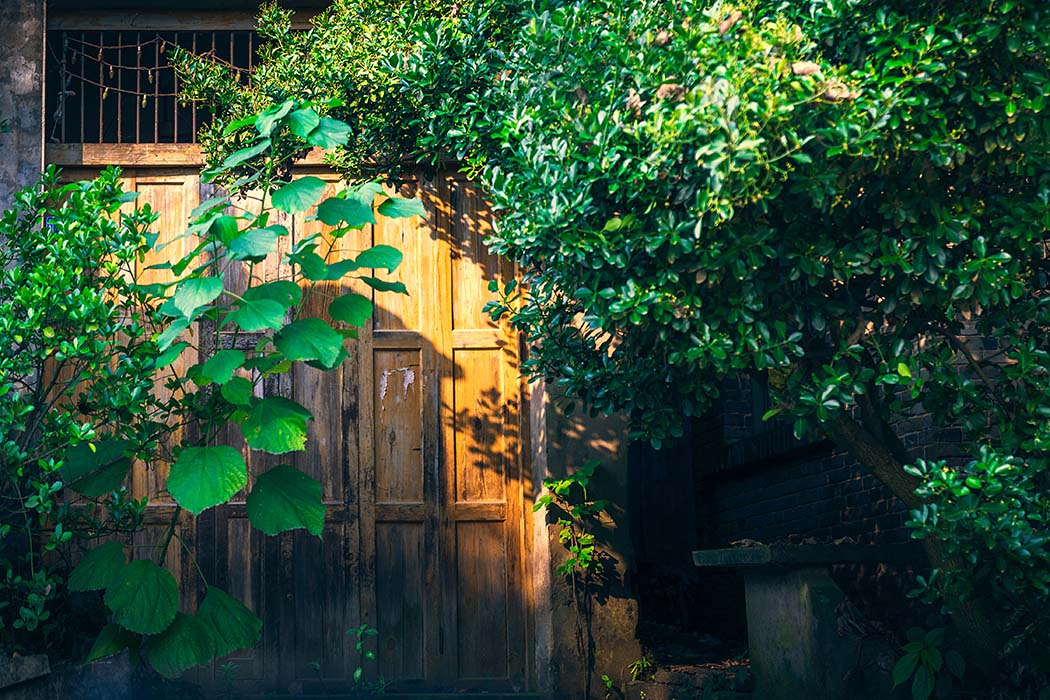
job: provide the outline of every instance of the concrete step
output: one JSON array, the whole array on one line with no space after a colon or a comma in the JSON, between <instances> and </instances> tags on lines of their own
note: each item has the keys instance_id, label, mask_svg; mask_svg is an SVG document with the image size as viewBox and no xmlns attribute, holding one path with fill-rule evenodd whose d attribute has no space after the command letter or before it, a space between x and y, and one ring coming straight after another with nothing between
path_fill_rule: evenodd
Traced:
<instances>
[{"instance_id":1,"label":"concrete step","mask_svg":"<svg viewBox=\"0 0 1050 700\"><path fill-rule=\"evenodd\" d=\"M751 700L750 687L750 672L746 662L734 663L691 665L678 665L657 669L650 679L633 681L626 685L625 700Z\"/></svg>"}]
</instances>

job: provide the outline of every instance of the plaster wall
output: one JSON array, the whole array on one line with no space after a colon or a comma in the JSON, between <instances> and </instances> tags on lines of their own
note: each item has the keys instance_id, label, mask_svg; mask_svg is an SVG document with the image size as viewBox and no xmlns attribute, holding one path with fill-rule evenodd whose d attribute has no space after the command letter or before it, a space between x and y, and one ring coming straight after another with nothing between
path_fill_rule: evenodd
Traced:
<instances>
[{"instance_id":1,"label":"plaster wall","mask_svg":"<svg viewBox=\"0 0 1050 700\"><path fill-rule=\"evenodd\" d=\"M532 409L533 477L538 485L546 477L562 477L592 458L602 462L589 491L590 498L610 500L609 515L595 533L597 547L608 556L604 566L607 576L595 594L589 618L579 623L571 589L566 579L554 572L569 554L558 538L560 528L542 511L534 514L533 581L536 599L536 657L540 692L556 700L586 700L604 697L605 690L601 677L606 675L621 687L625 684L627 666L642 655L637 636L639 608L634 586L635 554L627 518L629 499L627 421L622 417L589 417L581 414L567 415L560 411L544 386L534 388Z\"/></svg>"},{"instance_id":2,"label":"plaster wall","mask_svg":"<svg viewBox=\"0 0 1050 700\"><path fill-rule=\"evenodd\" d=\"M7 118L11 131L0 136L0 209L8 207L13 192L36 181L43 166L43 90L45 5L44 0L0 0L0 105L0 117Z\"/></svg>"}]
</instances>

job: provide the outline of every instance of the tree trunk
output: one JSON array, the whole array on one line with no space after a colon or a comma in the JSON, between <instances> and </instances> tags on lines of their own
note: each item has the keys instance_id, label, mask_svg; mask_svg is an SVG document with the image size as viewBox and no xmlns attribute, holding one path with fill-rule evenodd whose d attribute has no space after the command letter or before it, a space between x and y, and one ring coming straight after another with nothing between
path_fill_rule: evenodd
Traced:
<instances>
[{"instance_id":1,"label":"tree trunk","mask_svg":"<svg viewBox=\"0 0 1050 700\"><path fill-rule=\"evenodd\" d=\"M841 413L835 420L822 426L826 435L840 447L847 450L864 467L879 479L910 509L919 508L923 502L914 492L921 482L904 471L905 464L884 440L880 439L846 413ZM989 613L988 606L978 599L964 601L946 601L966 657L968 668L977 672L983 682L993 682L997 676L1000 654L1004 643L1003 632L995 622L995 616ZM948 572L960 570L969 565L959 557L946 555L940 539L928 537L923 542L931 567Z\"/></svg>"}]
</instances>

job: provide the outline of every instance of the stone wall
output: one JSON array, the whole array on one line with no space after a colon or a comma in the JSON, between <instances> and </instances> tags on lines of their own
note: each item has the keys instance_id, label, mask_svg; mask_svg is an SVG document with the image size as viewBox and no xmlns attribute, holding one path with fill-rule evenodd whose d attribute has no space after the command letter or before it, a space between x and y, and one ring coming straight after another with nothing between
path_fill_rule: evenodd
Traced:
<instances>
[{"instance_id":1,"label":"stone wall","mask_svg":"<svg viewBox=\"0 0 1050 700\"><path fill-rule=\"evenodd\" d=\"M12 193L24 186L36 181L43 164L43 102L42 81L44 61L44 0L1 0L0 5L0 30L2 37L0 44L0 117L8 120L11 132L0 134L0 196L0 209L6 208Z\"/></svg>"}]
</instances>

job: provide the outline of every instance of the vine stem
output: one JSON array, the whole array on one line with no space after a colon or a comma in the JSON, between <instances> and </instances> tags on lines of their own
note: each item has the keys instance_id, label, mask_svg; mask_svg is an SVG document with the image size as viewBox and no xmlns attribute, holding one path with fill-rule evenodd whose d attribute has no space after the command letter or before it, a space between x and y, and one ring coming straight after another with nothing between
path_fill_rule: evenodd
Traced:
<instances>
[{"instance_id":1,"label":"vine stem","mask_svg":"<svg viewBox=\"0 0 1050 700\"><path fill-rule=\"evenodd\" d=\"M160 546L158 554L154 556L156 565L163 565L170 542L175 535L175 531L182 508L177 503L166 530L163 542Z\"/></svg>"}]
</instances>

